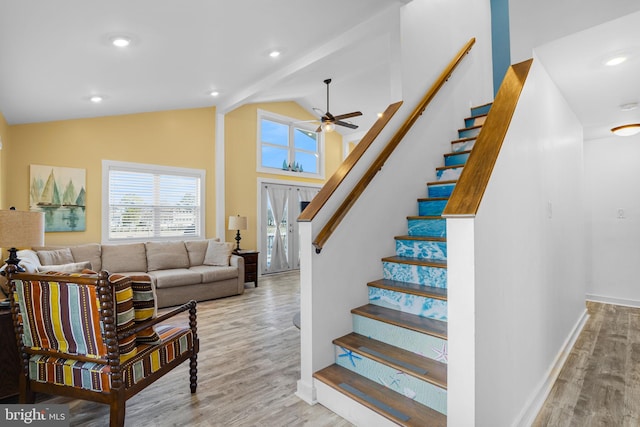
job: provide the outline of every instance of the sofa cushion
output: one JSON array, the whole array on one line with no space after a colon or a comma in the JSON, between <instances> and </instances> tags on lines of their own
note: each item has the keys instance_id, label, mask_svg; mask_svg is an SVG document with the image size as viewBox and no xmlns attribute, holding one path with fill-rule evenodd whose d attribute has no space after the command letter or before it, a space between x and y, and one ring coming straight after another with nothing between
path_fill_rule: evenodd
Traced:
<instances>
[{"instance_id":1,"label":"sofa cushion","mask_svg":"<svg viewBox=\"0 0 640 427\"><path fill-rule=\"evenodd\" d=\"M209 241L214 241L219 242L220 240L218 237L213 239L192 241L185 241L185 246L188 252L190 266L198 266L203 264Z\"/></svg>"},{"instance_id":2,"label":"sofa cushion","mask_svg":"<svg viewBox=\"0 0 640 427\"><path fill-rule=\"evenodd\" d=\"M197 284L201 283L201 274L195 271L191 271L190 269L170 269L166 270L159 270L148 273L155 280L155 284L158 289Z\"/></svg>"},{"instance_id":3,"label":"sofa cushion","mask_svg":"<svg viewBox=\"0 0 640 427\"><path fill-rule=\"evenodd\" d=\"M91 270L91 262L87 261L82 262L77 262L65 264L42 265L38 267L38 272L54 272L77 273L82 272L85 270Z\"/></svg>"},{"instance_id":4,"label":"sofa cushion","mask_svg":"<svg viewBox=\"0 0 640 427\"><path fill-rule=\"evenodd\" d=\"M132 244L124 244L102 245L102 269L112 273L135 272L147 272L147 264L145 243L134 243Z\"/></svg>"},{"instance_id":5,"label":"sofa cushion","mask_svg":"<svg viewBox=\"0 0 640 427\"><path fill-rule=\"evenodd\" d=\"M233 243L221 242L209 241L203 264L207 265L218 266L229 266L229 259L234 247Z\"/></svg>"},{"instance_id":6,"label":"sofa cushion","mask_svg":"<svg viewBox=\"0 0 640 427\"><path fill-rule=\"evenodd\" d=\"M91 265L91 269L95 271L99 271L102 269L101 252L101 245L97 243L91 243L75 246L70 247L71 252L73 256L74 262L90 261Z\"/></svg>"},{"instance_id":7,"label":"sofa cushion","mask_svg":"<svg viewBox=\"0 0 640 427\"><path fill-rule=\"evenodd\" d=\"M175 242L146 242L147 271L181 268L189 268L189 257L184 242L180 241Z\"/></svg>"},{"instance_id":8,"label":"sofa cushion","mask_svg":"<svg viewBox=\"0 0 640 427\"><path fill-rule=\"evenodd\" d=\"M48 250L44 250L36 251L41 265L57 265L73 263L74 261L73 256L69 248L59 248L61 249Z\"/></svg>"},{"instance_id":9,"label":"sofa cushion","mask_svg":"<svg viewBox=\"0 0 640 427\"><path fill-rule=\"evenodd\" d=\"M203 283L207 283L229 279L233 279L238 277L238 268L229 266L215 266L201 265L199 266L192 266L189 270L197 272L201 275Z\"/></svg>"}]
</instances>

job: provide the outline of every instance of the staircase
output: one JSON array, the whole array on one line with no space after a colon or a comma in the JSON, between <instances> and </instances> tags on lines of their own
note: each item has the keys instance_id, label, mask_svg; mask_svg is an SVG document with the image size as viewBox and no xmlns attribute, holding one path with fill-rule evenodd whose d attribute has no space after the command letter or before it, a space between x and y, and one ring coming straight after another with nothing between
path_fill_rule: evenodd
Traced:
<instances>
[{"instance_id":1,"label":"staircase","mask_svg":"<svg viewBox=\"0 0 640 427\"><path fill-rule=\"evenodd\" d=\"M354 332L334 340L336 355L334 364L315 373L314 378L395 423L404 426L447 426L447 271L446 221L441 215L481 129L491 104L471 108L471 117L465 119L465 127L458 131L459 139L452 141L452 151L444 156L444 166L436 169L436 181L428 183L428 197L418 199L418 215L408 217L408 234L396 237L396 254L382 259L383 279L368 283L369 304L351 310Z\"/></svg>"}]
</instances>

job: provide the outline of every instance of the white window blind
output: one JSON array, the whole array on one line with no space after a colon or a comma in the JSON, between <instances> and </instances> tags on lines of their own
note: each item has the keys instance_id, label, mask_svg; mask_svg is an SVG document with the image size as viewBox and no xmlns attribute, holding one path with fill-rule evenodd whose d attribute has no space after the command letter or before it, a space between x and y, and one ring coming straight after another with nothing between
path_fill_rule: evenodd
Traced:
<instances>
[{"instance_id":1,"label":"white window blind","mask_svg":"<svg viewBox=\"0 0 640 427\"><path fill-rule=\"evenodd\" d=\"M140 240L162 240L176 238L203 238L203 223L204 171L191 169L173 168L149 165L129 164L110 162L106 165L108 186L106 192L108 199L106 210L106 222L108 226L106 232L107 241Z\"/></svg>"}]
</instances>

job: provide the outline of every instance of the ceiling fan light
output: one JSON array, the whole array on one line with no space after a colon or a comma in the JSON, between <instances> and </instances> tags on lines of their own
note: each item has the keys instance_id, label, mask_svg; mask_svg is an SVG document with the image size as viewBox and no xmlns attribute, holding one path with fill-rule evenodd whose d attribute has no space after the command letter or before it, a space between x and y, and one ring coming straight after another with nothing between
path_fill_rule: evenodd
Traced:
<instances>
[{"instance_id":1,"label":"ceiling fan light","mask_svg":"<svg viewBox=\"0 0 640 427\"><path fill-rule=\"evenodd\" d=\"M640 123L636 123L632 124L628 124L620 126L615 127L611 129L611 132L619 136L631 136L640 133Z\"/></svg>"},{"instance_id":2,"label":"ceiling fan light","mask_svg":"<svg viewBox=\"0 0 640 427\"><path fill-rule=\"evenodd\" d=\"M323 131L327 132L331 132L335 130L335 124L332 122L327 122L329 121L322 123L322 127Z\"/></svg>"}]
</instances>

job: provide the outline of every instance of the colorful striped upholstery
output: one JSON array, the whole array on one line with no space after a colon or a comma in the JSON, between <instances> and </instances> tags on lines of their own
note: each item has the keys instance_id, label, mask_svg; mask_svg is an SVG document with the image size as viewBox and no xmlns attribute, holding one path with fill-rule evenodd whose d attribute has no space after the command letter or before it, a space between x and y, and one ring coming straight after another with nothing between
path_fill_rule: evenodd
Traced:
<instances>
[{"instance_id":1,"label":"colorful striped upholstery","mask_svg":"<svg viewBox=\"0 0 640 427\"><path fill-rule=\"evenodd\" d=\"M131 285L133 292L133 303L135 315L135 322L140 323L155 318L156 314L156 305L151 278L147 275L132 275L131 278ZM139 344L156 344L162 341L152 326L137 333L136 342Z\"/></svg>"},{"instance_id":2,"label":"colorful striped upholstery","mask_svg":"<svg viewBox=\"0 0 640 427\"><path fill-rule=\"evenodd\" d=\"M22 338L25 346L38 350L55 351L79 355L84 355L91 358L104 358L107 354L106 346L103 340L99 315L99 304L96 287L92 286L73 283L61 284L57 282L16 280L16 292L13 296L19 305L23 327L23 334Z\"/></svg>"},{"instance_id":3,"label":"colorful striped upholstery","mask_svg":"<svg viewBox=\"0 0 640 427\"><path fill-rule=\"evenodd\" d=\"M110 275L109 280L115 288L116 302L116 316L117 332L122 333L135 327L135 322L133 296L133 292L130 277L119 275ZM129 359L137 354L136 334L134 334L124 339L120 339L118 343L121 363Z\"/></svg>"},{"instance_id":4,"label":"colorful striped upholstery","mask_svg":"<svg viewBox=\"0 0 640 427\"><path fill-rule=\"evenodd\" d=\"M107 391L111 390L110 373L109 365L76 361L70 359L56 358L38 355L30 357L29 368L30 379L42 382L47 382L95 391ZM172 361L192 347L193 343L193 335L189 328L166 325L158 325L157 330L162 343L158 345L139 345L137 355L121 365L123 383L126 388L130 387Z\"/></svg>"}]
</instances>

